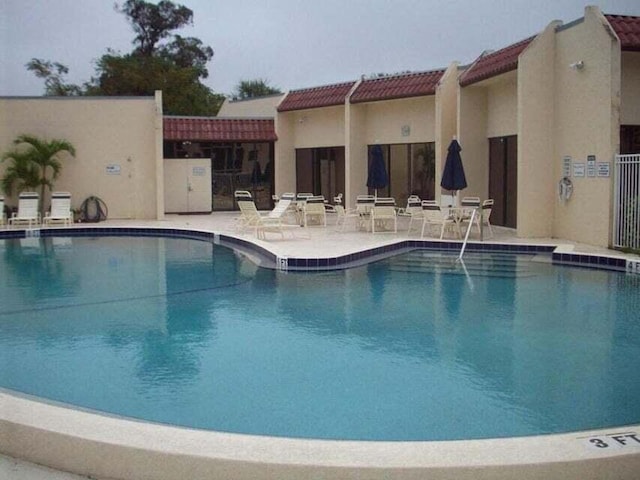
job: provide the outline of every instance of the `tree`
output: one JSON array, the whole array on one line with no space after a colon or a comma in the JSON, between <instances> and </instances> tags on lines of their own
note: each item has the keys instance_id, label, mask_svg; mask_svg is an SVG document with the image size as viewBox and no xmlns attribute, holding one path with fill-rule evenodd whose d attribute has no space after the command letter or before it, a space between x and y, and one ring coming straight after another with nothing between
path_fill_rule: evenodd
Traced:
<instances>
[{"instance_id":1,"label":"tree","mask_svg":"<svg viewBox=\"0 0 640 480\"><path fill-rule=\"evenodd\" d=\"M39 78L43 78L45 82L45 95L50 96L59 96L82 95L82 89L78 86L73 84L69 84L64 81L64 75L68 74L69 70L66 66L60 63L47 61L42 59L33 58L26 65L27 69L33 72Z\"/></svg>"},{"instance_id":2,"label":"tree","mask_svg":"<svg viewBox=\"0 0 640 480\"><path fill-rule=\"evenodd\" d=\"M214 52L199 39L173 34L175 30L193 23L193 12L188 8L166 0L160 1L157 5L143 0L127 0L121 5L116 4L115 9L126 16L136 35L133 41L134 48L132 52L125 54L109 50L97 60L94 77L81 88L65 83L63 77L69 70L63 65L34 58L26 67L45 80L46 94L72 94L118 96L140 96L153 95L156 90L163 90L163 109L165 113L177 115L216 115L225 97L215 93L200 81L208 76L207 63L213 58Z\"/></svg>"},{"instance_id":3,"label":"tree","mask_svg":"<svg viewBox=\"0 0 640 480\"><path fill-rule=\"evenodd\" d=\"M154 54L159 41L170 36L171 31L193 24L193 11L186 7L180 5L176 5L169 1L165 0L160 1L157 5L143 0L126 0L122 6L116 5L116 10L125 15L128 19L135 33L137 34L133 42L136 48L133 52L146 56L150 56Z\"/></svg>"},{"instance_id":4,"label":"tree","mask_svg":"<svg viewBox=\"0 0 640 480\"><path fill-rule=\"evenodd\" d=\"M13 150L6 152L2 155L2 162L10 158L12 162L1 181L3 188L10 195L16 183L20 191L26 188L35 188L40 187L40 198L44 200L45 188L53 189L53 181L58 177L62 167L60 160L63 155L75 156L75 149L71 143L65 140L56 139L50 140L44 140L30 134L21 134L12 143L16 146ZM44 202L40 202L41 214L44 214Z\"/></svg>"},{"instance_id":5,"label":"tree","mask_svg":"<svg viewBox=\"0 0 640 480\"><path fill-rule=\"evenodd\" d=\"M241 80L238 84L232 96L233 100L240 100L259 97L274 94L282 93L279 88L270 86L268 84L268 80L264 79L256 79L252 80Z\"/></svg>"}]
</instances>

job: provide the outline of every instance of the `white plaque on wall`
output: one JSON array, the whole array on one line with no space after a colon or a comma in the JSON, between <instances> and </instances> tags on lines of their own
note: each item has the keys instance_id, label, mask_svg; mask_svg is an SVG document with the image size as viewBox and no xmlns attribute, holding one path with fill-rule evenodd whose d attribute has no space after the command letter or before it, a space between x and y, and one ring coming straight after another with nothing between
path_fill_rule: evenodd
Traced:
<instances>
[{"instance_id":1,"label":"white plaque on wall","mask_svg":"<svg viewBox=\"0 0 640 480\"><path fill-rule=\"evenodd\" d=\"M107 175L120 175L121 171L121 166L118 164L107 164L105 170Z\"/></svg>"},{"instance_id":2,"label":"white plaque on wall","mask_svg":"<svg viewBox=\"0 0 640 480\"><path fill-rule=\"evenodd\" d=\"M585 163L583 162L574 162L573 165L573 176L576 177L585 177Z\"/></svg>"}]
</instances>

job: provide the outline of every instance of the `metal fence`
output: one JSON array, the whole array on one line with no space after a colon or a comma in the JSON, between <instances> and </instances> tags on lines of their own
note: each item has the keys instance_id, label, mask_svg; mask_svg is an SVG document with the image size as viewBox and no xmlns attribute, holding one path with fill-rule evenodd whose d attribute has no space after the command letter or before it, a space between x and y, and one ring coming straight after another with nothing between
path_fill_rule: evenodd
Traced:
<instances>
[{"instance_id":1,"label":"metal fence","mask_svg":"<svg viewBox=\"0 0 640 480\"><path fill-rule=\"evenodd\" d=\"M613 237L614 247L640 249L640 153L631 155L617 155L615 161L615 193L614 216L614 233Z\"/></svg>"}]
</instances>

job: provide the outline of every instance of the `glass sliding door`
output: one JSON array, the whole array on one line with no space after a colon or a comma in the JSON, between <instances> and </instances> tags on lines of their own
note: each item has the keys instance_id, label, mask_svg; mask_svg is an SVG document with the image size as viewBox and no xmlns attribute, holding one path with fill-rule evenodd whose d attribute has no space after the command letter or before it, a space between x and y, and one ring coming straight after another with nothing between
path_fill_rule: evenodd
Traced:
<instances>
[{"instance_id":1,"label":"glass sliding door","mask_svg":"<svg viewBox=\"0 0 640 480\"><path fill-rule=\"evenodd\" d=\"M389 179L389 185L377 191L378 196L394 197L398 206L405 206L409 195L417 195L422 199L435 199L435 143L430 143L398 144L391 144L381 145ZM368 147L370 159L373 145ZM374 194L374 189L369 189L369 194Z\"/></svg>"},{"instance_id":2,"label":"glass sliding door","mask_svg":"<svg viewBox=\"0 0 640 480\"><path fill-rule=\"evenodd\" d=\"M344 193L344 187L345 171L344 162L344 147L328 147L322 148L296 149L296 193L311 193L315 195L323 195L327 200L332 201L335 196L340 193Z\"/></svg>"}]
</instances>

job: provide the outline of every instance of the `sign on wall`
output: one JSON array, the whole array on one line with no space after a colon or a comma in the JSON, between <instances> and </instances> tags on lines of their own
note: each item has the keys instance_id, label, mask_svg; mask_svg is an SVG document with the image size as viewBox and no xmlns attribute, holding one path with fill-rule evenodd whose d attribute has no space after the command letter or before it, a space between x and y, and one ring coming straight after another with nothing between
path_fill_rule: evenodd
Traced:
<instances>
[{"instance_id":1,"label":"sign on wall","mask_svg":"<svg viewBox=\"0 0 640 480\"><path fill-rule=\"evenodd\" d=\"M571 175L571 167L572 163L571 158L570 156L565 156L563 159L563 171L562 176L565 177L570 177Z\"/></svg>"},{"instance_id":2,"label":"sign on wall","mask_svg":"<svg viewBox=\"0 0 640 480\"><path fill-rule=\"evenodd\" d=\"M608 162L597 162L597 176L600 177L610 177L610 163Z\"/></svg>"},{"instance_id":3,"label":"sign on wall","mask_svg":"<svg viewBox=\"0 0 640 480\"><path fill-rule=\"evenodd\" d=\"M121 166L118 164L107 164L105 170L107 175L120 175L121 173Z\"/></svg>"},{"instance_id":4,"label":"sign on wall","mask_svg":"<svg viewBox=\"0 0 640 480\"><path fill-rule=\"evenodd\" d=\"M573 176L576 177L584 177L585 175L585 163L583 162L574 162L573 165Z\"/></svg>"},{"instance_id":5,"label":"sign on wall","mask_svg":"<svg viewBox=\"0 0 640 480\"><path fill-rule=\"evenodd\" d=\"M587 176L590 177L596 177L596 156L594 155L588 155L587 158Z\"/></svg>"}]
</instances>

